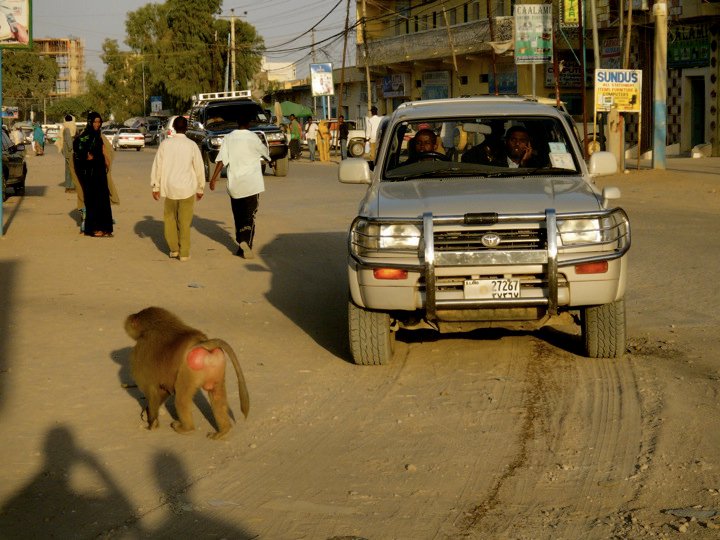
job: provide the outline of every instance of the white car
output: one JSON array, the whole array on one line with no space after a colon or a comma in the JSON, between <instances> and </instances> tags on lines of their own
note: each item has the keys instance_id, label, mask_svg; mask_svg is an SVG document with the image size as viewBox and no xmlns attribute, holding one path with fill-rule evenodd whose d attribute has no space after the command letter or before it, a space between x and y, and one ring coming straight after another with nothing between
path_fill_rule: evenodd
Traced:
<instances>
[{"instance_id":1,"label":"white car","mask_svg":"<svg viewBox=\"0 0 720 540\"><path fill-rule=\"evenodd\" d=\"M140 152L145 145L145 135L137 128L132 128L124 127L118 129L117 133L113 136L112 145L113 149L116 151L121 148L134 148Z\"/></svg>"},{"instance_id":2,"label":"white car","mask_svg":"<svg viewBox=\"0 0 720 540\"><path fill-rule=\"evenodd\" d=\"M391 360L396 329L433 329L440 332L457 332L492 327L536 329L567 312L580 326L585 356L617 358L625 352L625 304L630 227L627 213L615 204L621 193L617 187L597 188L593 178L616 173L617 165L612 153L597 151L586 162L566 114L532 100L502 96L405 102L379 126L377 158L372 169L365 159L353 158L342 161L338 172L340 182L369 185L348 235L349 341L353 360L359 364L383 364ZM441 129L460 129L465 135L448 147L442 147ZM407 133L416 133L406 146L403 142Z\"/></svg>"},{"instance_id":3,"label":"white car","mask_svg":"<svg viewBox=\"0 0 720 540\"><path fill-rule=\"evenodd\" d=\"M173 127L173 122L179 115L175 115L170 117L169 117L167 121L160 127L158 135L158 142L160 143L167 138L172 138L176 133Z\"/></svg>"},{"instance_id":4,"label":"white car","mask_svg":"<svg viewBox=\"0 0 720 540\"><path fill-rule=\"evenodd\" d=\"M114 137L118 130L119 129L113 128L109 128L101 130L101 134L106 138L108 142L112 145Z\"/></svg>"}]
</instances>

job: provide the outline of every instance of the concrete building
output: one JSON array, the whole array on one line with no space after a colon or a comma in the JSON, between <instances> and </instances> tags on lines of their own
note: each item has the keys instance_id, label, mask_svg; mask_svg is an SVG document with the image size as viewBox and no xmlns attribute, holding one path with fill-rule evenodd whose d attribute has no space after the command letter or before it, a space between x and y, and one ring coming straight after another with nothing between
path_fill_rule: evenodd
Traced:
<instances>
[{"instance_id":1,"label":"concrete building","mask_svg":"<svg viewBox=\"0 0 720 540\"><path fill-rule=\"evenodd\" d=\"M572 3L553 0L552 7L558 75L556 82L554 64L516 65L513 8L518 5L543 3L536 0L376 0L370 1L356 0L358 21L367 21L357 27L356 66L345 70L346 85L342 111L348 119L367 116L368 102L367 72L369 76L370 102L378 106L381 114L391 113L403 101L499 93L555 97L557 90L572 115L581 120L583 115L592 123L594 106L593 71L595 67L591 13L582 14L587 23L582 41L578 26L569 21L566 7ZM720 117L718 43L720 36L720 1L694 0L666 0L668 9L667 114L667 144L673 152L688 153L696 144L711 143L713 155L720 155ZM626 148L636 146L640 137L640 151L651 150L653 143L653 83L654 33L653 0L596 0L599 68L642 69L642 114L624 114ZM279 97L312 106L309 81L291 81L272 91ZM334 69L336 95L331 100L331 116L336 116L339 69ZM627 31L628 20L631 28L629 37Z\"/></svg>"},{"instance_id":2,"label":"concrete building","mask_svg":"<svg viewBox=\"0 0 720 540\"><path fill-rule=\"evenodd\" d=\"M79 95L86 91L85 78L84 43L79 38L33 38L33 48L41 55L53 57L60 69L54 90L49 97L61 98Z\"/></svg>"}]
</instances>

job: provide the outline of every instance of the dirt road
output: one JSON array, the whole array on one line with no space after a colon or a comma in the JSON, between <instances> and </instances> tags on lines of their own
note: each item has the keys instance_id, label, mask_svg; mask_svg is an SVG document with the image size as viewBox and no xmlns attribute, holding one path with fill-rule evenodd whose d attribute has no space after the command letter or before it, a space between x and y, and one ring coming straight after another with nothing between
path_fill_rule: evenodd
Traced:
<instances>
[{"instance_id":1,"label":"dirt road","mask_svg":"<svg viewBox=\"0 0 720 540\"><path fill-rule=\"evenodd\" d=\"M0 538L154 538L374 539L511 538L515 539L642 538L717 538L720 521L720 443L718 326L720 322L720 160L671 160L668 172L645 170L602 180L621 187L634 232L628 295L629 352L622 361L582 359L576 327L570 323L533 333L488 330L465 334L401 333L392 365L362 368L349 363L346 342L345 232L364 188L337 184L335 165L293 163L288 178L266 177L267 191L260 203L255 261L233 257L232 217L223 185L197 203L190 262L168 260L162 234L162 206L150 197L148 174L154 151L118 153L114 169L122 200L115 209L116 238L94 239L77 235L73 197L62 192L62 161L53 148L42 158L30 157L27 195L4 204L5 237L0 242L0 431ZM174 410L163 411L160 429L151 433L142 428L140 393L121 384L132 383L127 365L131 342L121 327L126 315L149 305L162 305L211 335L227 339L239 354L251 395L250 417L243 421L233 386L230 403L238 422L225 441L210 441L203 435L212 429L207 400L197 399L197 433L180 437L169 426Z\"/></svg>"}]
</instances>

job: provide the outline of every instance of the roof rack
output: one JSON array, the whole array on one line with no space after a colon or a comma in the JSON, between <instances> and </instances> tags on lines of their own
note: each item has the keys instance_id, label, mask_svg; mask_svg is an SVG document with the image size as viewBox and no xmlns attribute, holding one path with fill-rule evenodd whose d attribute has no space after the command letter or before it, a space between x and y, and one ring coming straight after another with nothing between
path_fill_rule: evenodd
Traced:
<instances>
[{"instance_id":1,"label":"roof rack","mask_svg":"<svg viewBox=\"0 0 720 540\"><path fill-rule=\"evenodd\" d=\"M197 96L193 96L193 102L203 102L217 100L221 100L237 98L251 98L251 90L240 90L238 91L223 92L201 93Z\"/></svg>"}]
</instances>

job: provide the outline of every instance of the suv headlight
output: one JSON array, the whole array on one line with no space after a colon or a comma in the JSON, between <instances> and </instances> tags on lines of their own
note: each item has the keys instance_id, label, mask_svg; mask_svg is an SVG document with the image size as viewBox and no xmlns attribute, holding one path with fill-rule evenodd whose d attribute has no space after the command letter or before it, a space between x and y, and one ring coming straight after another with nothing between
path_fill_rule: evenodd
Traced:
<instances>
[{"instance_id":1,"label":"suv headlight","mask_svg":"<svg viewBox=\"0 0 720 540\"><path fill-rule=\"evenodd\" d=\"M215 136L210 138L210 144L214 147L220 147L222 143L224 138L221 136Z\"/></svg>"},{"instance_id":2,"label":"suv headlight","mask_svg":"<svg viewBox=\"0 0 720 540\"><path fill-rule=\"evenodd\" d=\"M282 132L278 132L276 133L266 133L265 135L267 140L270 141L276 141L285 140L285 136Z\"/></svg>"},{"instance_id":3,"label":"suv headlight","mask_svg":"<svg viewBox=\"0 0 720 540\"><path fill-rule=\"evenodd\" d=\"M562 221L558 223L558 229L561 239L563 245L596 244L601 242L602 236L598 219L571 219Z\"/></svg>"},{"instance_id":4,"label":"suv headlight","mask_svg":"<svg viewBox=\"0 0 720 540\"><path fill-rule=\"evenodd\" d=\"M380 223L363 220L357 220L354 225L351 234L352 251L359 256L365 256L373 252L379 255L384 255L379 251L410 254L416 254L420 244L421 232L419 225L412 223Z\"/></svg>"}]
</instances>

